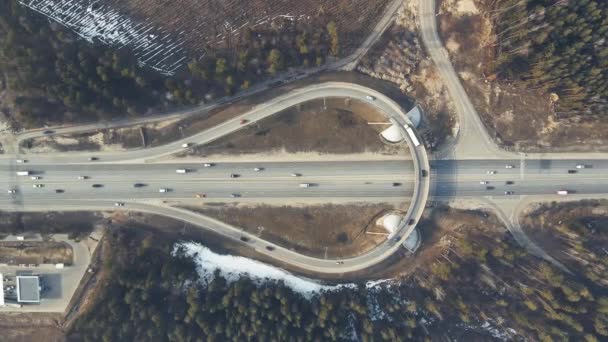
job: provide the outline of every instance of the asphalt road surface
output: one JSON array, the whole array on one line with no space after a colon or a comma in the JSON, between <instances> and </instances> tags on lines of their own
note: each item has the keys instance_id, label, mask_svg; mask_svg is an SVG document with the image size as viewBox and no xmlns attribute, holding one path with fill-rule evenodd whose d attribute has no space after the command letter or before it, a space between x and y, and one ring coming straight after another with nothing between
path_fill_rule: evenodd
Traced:
<instances>
[{"instance_id":1,"label":"asphalt road surface","mask_svg":"<svg viewBox=\"0 0 608 342\"><path fill-rule=\"evenodd\" d=\"M205 194L205 202L232 200L231 194L239 194L238 200L263 202L267 199L281 198L286 200L313 199L323 203L327 198L340 198L345 202L364 201L407 201L412 194L415 179L412 161L389 161L217 163L205 168L202 163L138 164L83 164L61 165L36 164L0 165L0 183L6 195L0 201L1 205L27 205L28 201L92 200L127 201L146 199L192 199L198 194ZM608 160L499 160L442 160L431 162L431 197L513 196L522 195L555 195L558 190L567 190L571 193L582 194L608 193ZM30 170L30 176L17 176L16 171ZM178 174L177 169L185 169L188 173ZM299 187L302 183L312 184L308 188ZM165 193L158 193L161 188L171 189ZM15 189L17 193L9 194L8 189ZM585 169L577 169L576 165L585 165ZM34 188L34 184L42 184L43 188ZM31 175L41 177L37 180L31 179ZM93 184L101 184L101 188L94 188ZM64 193L56 193L55 189L62 189ZM512 191L513 195L505 195L505 191ZM87 176L83 181L78 176ZM239 176L231 179L231 174Z\"/></svg>"}]
</instances>

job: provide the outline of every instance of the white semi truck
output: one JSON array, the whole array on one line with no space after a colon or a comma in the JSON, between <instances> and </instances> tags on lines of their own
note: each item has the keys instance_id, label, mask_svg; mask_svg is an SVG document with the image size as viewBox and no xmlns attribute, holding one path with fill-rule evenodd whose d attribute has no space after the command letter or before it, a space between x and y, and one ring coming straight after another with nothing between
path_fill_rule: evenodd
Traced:
<instances>
[{"instance_id":1,"label":"white semi truck","mask_svg":"<svg viewBox=\"0 0 608 342\"><path fill-rule=\"evenodd\" d=\"M15 173L19 176L26 176L30 175L30 171L18 171Z\"/></svg>"}]
</instances>

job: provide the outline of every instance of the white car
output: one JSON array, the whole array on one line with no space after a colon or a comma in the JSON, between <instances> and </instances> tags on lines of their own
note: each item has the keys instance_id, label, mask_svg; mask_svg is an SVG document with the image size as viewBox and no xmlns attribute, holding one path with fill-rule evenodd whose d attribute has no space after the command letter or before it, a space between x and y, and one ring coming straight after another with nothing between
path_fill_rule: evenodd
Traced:
<instances>
[{"instance_id":1,"label":"white car","mask_svg":"<svg viewBox=\"0 0 608 342\"><path fill-rule=\"evenodd\" d=\"M291 173L291 176L294 177L299 177L302 175L299 173Z\"/></svg>"},{"instance_id":2,"label":"white car","mask_svg":"<svg viewBox=\"0 0 608 342\"><path fill-rule=\"evenodd\" d=\"M42 184L35 184L34 183L33 188L41 188L45 186Z\"/></svg>"},{"instance_id":3,"label":"white car","mask_svg":"<svg viewBox=\"0 0 608 342\"><path fill-rule=\"evenodd\" d=\"M167 188L160 188L159 191L160 193L164 193L169 192L169 189Z\"/></svg>"},{"instance_id":4,"label":"white car","mask_svg":"<svg viewBox=\"0 0 608 342\"><path fill-rule=\"evenodd\" d=\"M125 204L121 202L117 202L113 204L117 207L123 207L124 205Z\"/></svg>"},{"instance_id":5,"label":"white car","mask_svg":"<svg viewBox=\"0 0 608 342\"><path fill-rule=\"evenodd\" d=\"M191 143L184 143L181 145L183 148L187 148L191 146Z\"/></svg>"},{"instance_id":6,"label":"white car","mask_svg":"<svg viewBox=\"0 0 608 342\"><path fill-rule=\"evenodd\" d=\"M206 167L211 167L215 165L211 163L210 163L204 163L203 166Z\"/></svg>"},{"instance_id":7,"label":"white car","mask_svg":"<svg viewBox=\"0 0 608 342\"><path fill-rule=\"evenodd\" d=\"M309 183L301 183L300 182L299 187L306 188L310 187L312 185Z\"/></svg>"},{"instance_id":8,"label":"white car","mask_svg":"<svg viewBox=\"0 0 608 342\"><path fill-rule=\"evenodd\" d=\"M19 163L26 163L27 161L28 160L21 159L17 159L16 162Z\"/></svg>"},{"instance_id":9,"label":"white car","mask_svg":"<svg viewBox=\"0 0 608 342\"><path fill-rule=\"evenodd\" d=\"M492 170L488 170L486 173L490 175L492 175L496 174L496 171Z\"/></svg>"},{"instance_id":10,"label":"white car","mask_svg":"<svg viewBox=\"0 0 608 342\"><path fill-rule=\"evenodd\" d=\"M504 194L507 195L512 195L515 193L512 191L505 191Z\"/></svg>"},{"instance_id":11,"label":"white car","mask_svg":"<svg viewBox=\"0 0 608 342\"><path fill-rule=\"evenodd\" d=\"M31 180L38 180L42 178L39 176L31 176Z\"/></svg>"},{"instance_id":12,"label":"white car","mask_svg":"<svg viewBox=\"0 0 608 342\"><path fill-rule=\"evenodd\" d=\"M511 169L515 167L512 165L505 165L506 170L507 169Z\"/></svg>"},{"instance_id":13,"label":"white car","mask_svg":"<svg viewBox=\"0 0 608 342\"><path fill-rule=\"evenodd\" d=\"M480 181L481 186L482 185L486 185L490 183L487 181Z\"/></svg>"},{"instance_id":14,"label":"white car","mask_svg":"<svg viewBox=\"0 0 608 342\"><path fill-rule=\"evenodd\" d=\"M262 171L265 169L260 167L255 167L254 170L255 171L257 172Z\"/></svg>"},{"instance_id":15,"label":"white car","mask_svg":"<svg viewBox=\"0 0 608 342\"><path fill-rule=\"evenodd\" d=\"M78 180L84 180L88 178L88 176L78 176Z\"/></svg>"},{"instance_id":16,"label":"white car","mask_svg":"<svg viewBox=\"0 0 608 342\"><path fill-rule=\"evenodd\" d=\"M583 164L580 164L576 165L576 168L579 169L585 169L586 167L587 166Z\"/></svg>"},{"instance_id":17,"label":"white car","mask_svg":"<svg viewBox=\"0 0 608 342\"><path fill-rule=\"evenodd\" d=\"M12 194L16 193L16 189L8 189L8 191L6 191L10 194Z\"/></svg>"},{"instance_id":18,"label":"white car","mask_svg":"<svg viewBox=\"0 0 608 342\"><path fill-rule=\"evenodd\" d=\"M374 96L368 95L367 94L366 99L367 99L372 101L376 99Z\"/></svg>"},{"instance_id":19,"label":"white car","mask_svg":"<svg viewBox=\"0 0 608 342\"><path fill-rule=\"evenodd\" d=\"M180 174L184 174L188 172L188 170L186 169L178 169L177 168L176 173Z\"/></svg>"}]
</instances>

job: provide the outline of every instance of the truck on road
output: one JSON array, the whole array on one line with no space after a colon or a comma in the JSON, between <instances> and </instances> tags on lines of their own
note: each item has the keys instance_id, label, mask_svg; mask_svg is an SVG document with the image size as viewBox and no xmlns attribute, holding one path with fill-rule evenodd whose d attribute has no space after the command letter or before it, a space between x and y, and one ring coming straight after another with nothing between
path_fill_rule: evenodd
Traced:
<instances>
[{"instance_id":1,"label":"truck on road","mask_svg":"<svg viewBox=\"0 0 608 342\"><path fill-rule=\"evenodd\" d=\"M15 173L19 176L26 176L30 175L30 171L18 171Z\"/></svg>"},{"instance_id":2,"label":"truck on road","mask_svg":"<svg viewBox=\"0 0 608 342\"><path fill-rule=\"evenodd\" d=\"M558 193L556 194L561 195L568 195L569 191L567 190L560 190L556 192Z\"/></svg>"},{"instance_id":3,"label":"truck on road","mask_svg":"<svg viewBox=\"0 0 608 342\"><path fill-rule=\"evenodd\" d=\"M176 173L183 174L187 173L189 171L186 169L178 169L177 168Z\"/></svg>"}]
</instances>

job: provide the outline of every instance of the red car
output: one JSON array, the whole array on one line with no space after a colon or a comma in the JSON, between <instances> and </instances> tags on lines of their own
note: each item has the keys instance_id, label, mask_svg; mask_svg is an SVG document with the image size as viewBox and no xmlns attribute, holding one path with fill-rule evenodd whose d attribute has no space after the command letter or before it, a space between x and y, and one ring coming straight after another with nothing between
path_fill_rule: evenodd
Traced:
<instances>
[{"instance_id":1,"label":"red car","mask_svg":"<svg viewBox=\"0 0 608 342\"><path fill-rule=\"evenodd\" d=\"M240 122L241 124L245 124L249 122L250 121L246 119L242 119Z\"/></svg>"}]
</instances>

